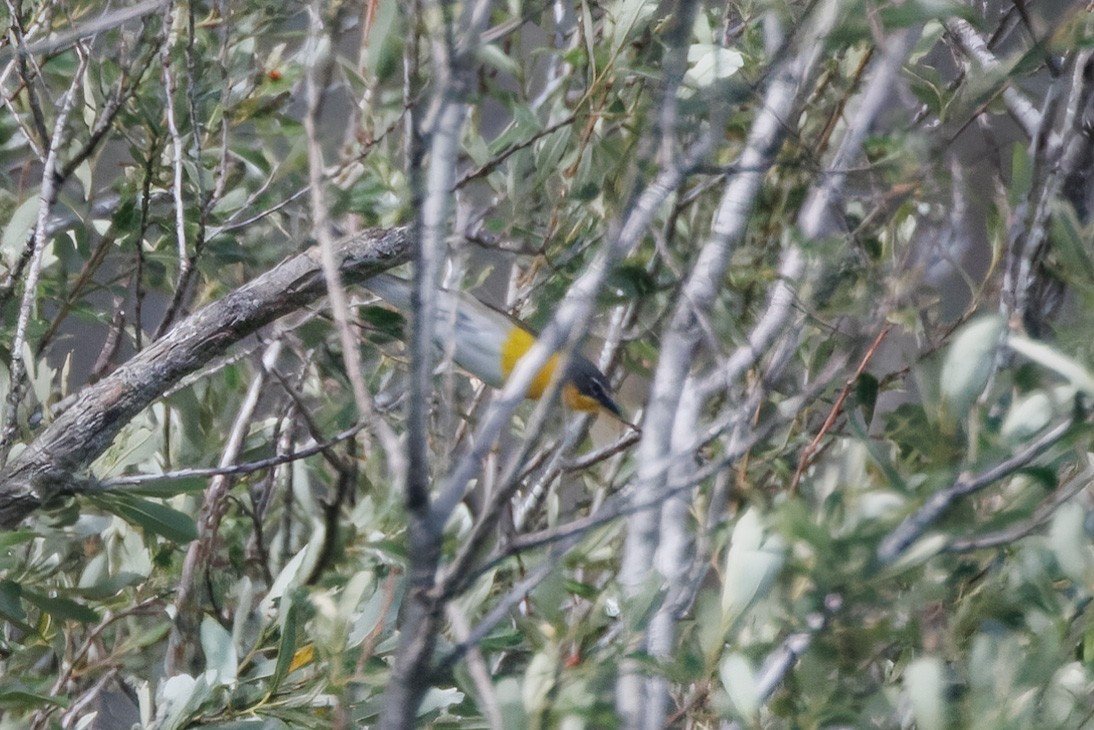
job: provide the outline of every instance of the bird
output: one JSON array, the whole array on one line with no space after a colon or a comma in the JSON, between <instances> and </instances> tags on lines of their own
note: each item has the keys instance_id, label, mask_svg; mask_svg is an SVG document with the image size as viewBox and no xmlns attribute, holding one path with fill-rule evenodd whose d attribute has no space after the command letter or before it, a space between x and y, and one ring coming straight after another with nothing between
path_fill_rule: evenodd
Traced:
<instances>
[{"instance_id":1,"label":"bird","mask_svg":"<svg viewBox=\"0 0 1094 730\"><path fill-rule=\"evenodd\" d=\"M439 289L436 326L434 333L435 344L442 349L446 346L449 323L454 322L453 359L457 365L492 387L501 389L521 357L536 343L537 333L515 318L483 302L467 292ZM590 361L577 352L570 357L562 378L561 391L563 402L572 410L593 413L604 411L625 422L622 411L611 396L611 386L606 376ZM381 273L366 280L362 285L402 312L411 311L411 282L391 274ZM545 392L561 359L556 352L536 375L525 397L538 400Z\"/></svg>"}]
</instances>

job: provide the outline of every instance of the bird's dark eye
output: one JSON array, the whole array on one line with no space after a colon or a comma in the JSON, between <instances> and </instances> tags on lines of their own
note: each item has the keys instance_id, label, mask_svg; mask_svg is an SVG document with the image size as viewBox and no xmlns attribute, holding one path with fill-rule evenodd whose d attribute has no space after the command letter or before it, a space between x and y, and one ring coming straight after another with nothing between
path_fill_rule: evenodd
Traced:
<instances>
[{"instance_id":1,"label":"bird's dark eye","mask_svg":"<svg viewBox=\"0 0 1094 730\"><path fill-rule=\"evenodd\" d=\"M609 397L610 390L606 382L603 381L598 378L591 381L591 391L594 397L603 402L611 401L610 395Z\"/></svg>"}]
</instances>

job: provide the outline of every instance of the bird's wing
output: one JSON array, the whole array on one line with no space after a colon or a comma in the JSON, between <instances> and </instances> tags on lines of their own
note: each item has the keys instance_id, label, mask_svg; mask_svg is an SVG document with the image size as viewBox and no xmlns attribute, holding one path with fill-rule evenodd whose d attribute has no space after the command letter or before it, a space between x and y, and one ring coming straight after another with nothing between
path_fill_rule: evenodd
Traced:
<instances>
[{"instance_id":1,"label":"bird's wing","mask_svg":"<svg viewBox=\"0 0 1094 730\"><path fill-rule=\"evenodd\" d=\"M401 311L409 312L411 307L410 282L390 274L382 273L369 278L363 285Z\"/></svg>"},{"instance_id":2,"label":"bird's wing","mask_svg":"<svg viewBox=\"0 0 1094 730\"><path fill-rule=\"evenodd\" d=\"M469 294L441 289L438 293L438 308L434 339L437 346L445 352L451 337L453 358L458 365L493 387L501 387L505 380L502 363L502 350L513 328L522 326L505 314L486 305ZM411 308L411 282L392 275L380 273L364 282L364 286L401 311L409 312Z\"/></svg>"}]
</instances>

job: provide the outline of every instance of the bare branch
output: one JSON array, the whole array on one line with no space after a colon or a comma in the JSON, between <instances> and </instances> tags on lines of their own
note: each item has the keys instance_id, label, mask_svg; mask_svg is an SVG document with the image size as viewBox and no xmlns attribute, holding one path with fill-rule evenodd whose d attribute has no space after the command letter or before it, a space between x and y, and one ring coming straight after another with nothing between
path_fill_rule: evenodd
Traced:
<instances>
[{"instance_id":1,"label":"bare branch","mask_svg":"<svg viewBox=\"0 0 1094 730\"><path fill-rule=\"evenodd\" d=\"M351 385L360 420L375 424L373 429L384 448L388 464L388 475L394 485L399 485L407 472L398 437L386 421L375 419L375 408L370 394L364 382L357 334L351 329L348 300L339 272L339 267L325 195L323 152L318 136L318 118L323 99L324 86L328 83L333 61L329 51L332 40L324 35L320 9L317 4L310 7L311 22L308 40L311 50L308 56L311 60L307 74L307 110L303 121L308 145L309 199L312 213L313 233L317 241L331 310L340 341L347 377Z\"/></svg>"},{"instance_id":2,"label":"bare branch","mask_svg":"<svg viewBox=\"0 0 1094 730\"><path fill-rule=\"evenodd\" d=\"M1058 508L1069 501L1083 490L1089 488L1094 477L1094 466L1088 465L1080 473L1076 474L1060 485L1036 508L1032 516L1007 528L980 535L950 540L943 550L958 553L1007 546L1030 534L1050 520Z\"/></svg>"},{"instance_id":3,"label":"bare branch","mask_svg":"<svg viewBox=\"0 0 1094 730\"><path fill-rule=\"evenodd\" d=\"M918 509L906 518L880 542L877 553L880 563L890 563L898 558L959 499L974 493L989 486L1031 463L1066 436L1075 423L1074 419L1068 419L1054 426L1013 456L987 469L979 474L964 474L951 486L934 494Z\"/></svg>"},{"instance_id":4,"label":"bare branch","mask_svg":"<svg viewBox=\"0 0 1094 730\"><path fill-rule=\"evenodd\" d=\"M963 52L982 68L990 72L998 70L1000 64L974 28L965 19L955 18L944 22L945 28L958 42ZM1022 92L1009 83L1002 93L1003 99L1011 115L1019 124L1029 138L1033 138L1040 123L1040 114Z\"/></svg>"},{"instance_id":5,"label":"bare branch","mask_svg":"<svg viewBox=\"0 0 1094 730\"><path fill-rule=\"evenodd\" d=\"M387 730L400 730L413 724L417 709L428 687L428 668L437 638L435 630L443 615L443 605L432 594L439 562L443 522L433 519L430 494L428 411L431 400L434 331L436 326L438 288L446 245L460 139L473 80L474 58L489 12L490 3L485 0L473 0L463 6L463 14L457 26L449 16L453 7L445 2L436 7L445 20L434 34L432 48L435 93L424 119L413 116L414 145L410 168L416 215L414 243L414 285L411 292L412 315L410 341L411 370L406 443L407 465L404 502L408 513L408 549L411 557L407 602L392 679L385 692L379 726ZM424 177L419 153L429 151ZM418 148L417 134L421 133L424 139Z\"/></svg>"}]
</instances>

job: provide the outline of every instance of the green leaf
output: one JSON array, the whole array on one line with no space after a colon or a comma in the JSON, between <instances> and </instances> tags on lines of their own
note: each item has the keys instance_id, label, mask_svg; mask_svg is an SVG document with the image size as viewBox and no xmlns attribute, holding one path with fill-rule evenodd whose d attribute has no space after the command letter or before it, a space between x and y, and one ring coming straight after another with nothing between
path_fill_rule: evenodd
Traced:
<instances>
[{"instance_id":1,"label":"green leaf","mask_svg":"<svg viewBox=\"0 0 1094 730\"><path fill-rule=\"evenodd\" d=\"M99 507L113 513L151 533L158 535L178 543L187 543L197 538L197 528L192 518L185 514L165 505L136 497L127 493L117 492L105 492L88 496L90 500Z\"/></svg>"},{"instance_id":2,"label":"green leaf","mask_svg":"<svg viewBox=\"0 0 1094 730\"><path fill-rule=\"evenodd\" d=\"M654 277L648 272L644 266L637 264L623 264L616 268L609 277L609 288L619 291L619 298L613 298L613 302L620 300L626 302L652 295L657 289L657 283Z\"/></svg>"},{"instance_id":3,"label":"green leaf","mask_svg":"<svg viewBox=\"0 0 1094 730\"><path fill-rule=\"evenodd\" d=\"M1012 206L1018 206L1023 202L1032 186L1033 170L1033 164L1026 144L1014 144L1011 159L1011 181L1008 187L1008 196Z\"/></svg>"},{"instance_id":4,"label":"green leaf","mask_svg":"<svg viewBox=\"0 0 1094 730\"><path fill-rule=\"evenodd\" d=\"M432 687L427 691L420 704L417 711L417 716L421 717L429 713L444 709L460 703L464 700L465 694L454 688L442 688Z\"/></svg>"},{"instance_id":5,"label":"green leaf","mask_svg":"<svg viewBox=\"0 0 1094 730\"><path fill-rule=\"evenodd\" d=\"M400 340L404 338L407 331L407 323L405 317L400 313L383 306L371 305L358 308L359 319L364 323L377 335L381 335L383 340Z\"/></svg>"},{"instance_id":6,"label":"green leaf","mask_svg":"<svg viewBox=\"0 0 1094 730\"><path fill-rule=\"evenodd\" d=\"M1000 316L990 315L975 320L964 327L949 347L941 370L940 385L946 414L951 418L960 418L976 400L986 385L991 374L1005 324Z\"/></svg>"},{"instance_id":7,"label":"green leaf","mask_svg":"<svg viewBox=\"0 0 1094 730\"><path fill-rule=\"evenodd\" d=\"M741 654L735 653L726 656L719 666L719 677L736 710L745 718L753 718L758 711L760 700L755 673L748 659Z\"/></svg>"},{"instance_id":8,"label":"green leaf","mask_svg":"<svg viewBox=\"0 0 1094 730\"><path fill-rule=\"evenodd\" d=\"M1084 528L1085 512L1080 505L1073 501L1061 506L1054 515L1049 532L1049 543L1059 566L1065 575L1080 585L1089 585L1094 576L1094 560L1089 539Z\"/></svg>"},{"instance_id":9,"label":"green leaf","mask_svg":"<svg viewBox=\"0 0 1094 730\"><path fill-rule=\"evenodd\" d=\"M917 727L921 730L943 730L946 726L946 706L944 666L938 657L923 657L913 661L906 669L904 675L904 686L908 695Z\"/></svg>"},{"instance_id":10,"label":"green leaf","mask_svg":"<svg viewBox=\"0 0 1094 730\"><path fill-rule=\"evenodd\" d=\"M206 660L206 680L213 687L224 685L232 686L237 682L238 658L231 634L218 622L211 616L206 615L202 621L200 629L200 637L202 650Z\"/></svg>"},{"instance_id":11,"label":"green leaf","mask_svg":"<svg viewBox=\"0 0 1094 730\"><path fill-rule=\"evenodd\" d=\"M1056 418L1065 413L1074 402L1076 390L1071 386L1061 386L1048 390L1038 390L1016 400L1008 411L1000 430L1001 436L1012 444L1023 443L1046 427Z\"/></svg>"},{"instance_id":12,"label":"green leaf","mask_svg":"<svg viewBox=\"0 0 1094 730\"><path fill-rule=\"evenodd\" d=\"M767 533L757 509L751 508L742 515L734 529L730 547L727 552L721 603L723 614L723 626L729 628L759 600L766 596L785 560L785 547L780 536Z\"/></svg>"},{"instance_id":13,"label":"green leaf","mask_svg":"<svg viewBox=\"0 0 1094 730\"><path fill-rule=\"evenodd\" d=\"M41 708L43 704L56 706L62 708L68 707L68 700L63 697L42 694L19 690L0 691L0 707L12 710L36 710Z\"/></svg>"},{"instance_id":14,"label":"green leaf","mask_svg":"<svg viewBox=\"0 0 1094 730\"><path fill-rule=\"evenodd\" d=\"M204 676L195 677L185 674L179 674L162 681L157 688L156 705L156 721L153 726L160 730L179 730L190 725L193 713L210 695L211 689L204 680Z\"/></svg>"},{"instance_id":15,"label":"green leaf","mask_svg":"<svg viewBox=\"0 0 1094 730\"><path fill-rule=\"evenodd\" d=\"M481 44L476 49L477 58L483 65L491 67L504 73L519 77L522 73L516 59L504 51L497 44Z\"/></svg>"},{"instance_id":16,"label":"green leaf","mask_svg":"<svg viewBox=\"0 0 1094 730\"><path fill-rule=\"evenodd\" d=\"M38 536L38 533L32 530L18 530L12 532L4 533L0 533L0 550L4 550L28 542Z\"/></svg>"},{"instance_id":17,"label":"green leaf","mask_svg":"<svg viewBox=\"0 0 1094 730\"><path fill-rule=\"evenodd\" d=\"M863 415L865 422L870 423L873 419L874 412L879 392L879 383L876 377L868 373L864 373L855 380L854 388L856 397L863 410Z\"/></svg>"},{"instance_id":18,"label":"green leaf","mask_svg":"<svg viewBox=\"0 0 1094 730\"><path fill-rule=\"evenodd\" d=\"M40 196L29 191L24 191L28 193L27 197L11 216L8 220L0 237L0 256L11 268L16 261L24 247L28 236L36 223L41 200Z\"/></svg>"},{"instance_id":19,"label":"green leaf","mask_svg":"<svg viewBox=\"0 0 1094 730\"><path fill-rule=\"evenodd\" d=\"M593 585L569 579L565 579L563 583L566 590L574 595L591 600L593 600L600 595L601 589Z\"/></svg>"},{"instance_id":20,"label":"green leaf","mask_svg":"<svg viewBox=\"0 0 1094 730\"><path fill-rule=\"evenodd\" d=\"M536 652L529 662L524 673L522 689L523 704L528 711L537 713L543 710L552 691L556 686L558 657L546 651Z\"/></svg>"},{"instance_id":21,"label":"green leaf","mask_svg":"<svg viewBox=\"0 0 1094 730\"><path fill-rule=\"evenodd\" d=\"M82 623L90 623L97 622L100 618L98 613L84 605L70 599L56 596L52 597L25 589L22 593L23 598L54 618L61 621L74 621Z\"/></svg>"},{"instance_id":22,"label":"green leaf","mask_svg":"<svg viewBox=\"0 0 1094 730\"><path fill-rule=\"evenodd\" d=\"M1066 379L1076 388L1087 394L1094 394L1094 375L1076 360L1046 344L1020 335L1012 335L1007 342L1008 346L1013 350L1048 369L1053 371Z\"/></svg>"},{"instance_id":23,"label":"green leaf","mask_svg":"<svg viewBox=\"0 0 1094 730\"><path fill-rule=\"evenodd\" d=\"M911 545L892 563L885 570L885 575L890 577L898 575L911 568L921 565L944 549L948 541L947 535L937 532L929 532Z\"/></svg>"},{"instance_id":24,"label":"green leaf","mask_svg":"<svg viewBox=\"0 0 1094 730\"><path fill-rule=\"evenodd\" d=\"M611 56L617 55L623 46L643 25L648 18L656 11L658 4L649 0L620 0L608 9L607 14L610 20L608 27L611 39Z\"/></svg>"},{"instance_id":25,"label":"green leaf","mask_svg":"<svg viewBox=\"0 0 1094 730\"><path fill-rule=\"evenodd\" d=\"M685 86L691 89L699 89L730 77L744 66L744 58L739 51L711 43L697 43L690 46L688 50L687 59L689 66L684 78Z\"/></svg>"},{"instance_id":26,"label":"green leaf","mask_svg":"<svg viewBox=\"0 0 1094 730\"><path fill-rule=\"evenodd\" d=\"M17 582L10 580L2 580L0 583L0 615L10 621L21 623L25 621L26 615L21 604L22 586Z\"/></svg>"},{"instance_id":27,"label":"green leaf","mask_svg":"<svg viewBox=\"0 0 1094 730\"><path fill-rule=\"evenodd\" d=\"M297 626L300 613L298 602L294 600L291 595L287 595L282 599L289 603L285 611L274 674L271 678L269 693L273 694L278 688L288 673L297 648Z\"/></svg>"}]
</instances>

